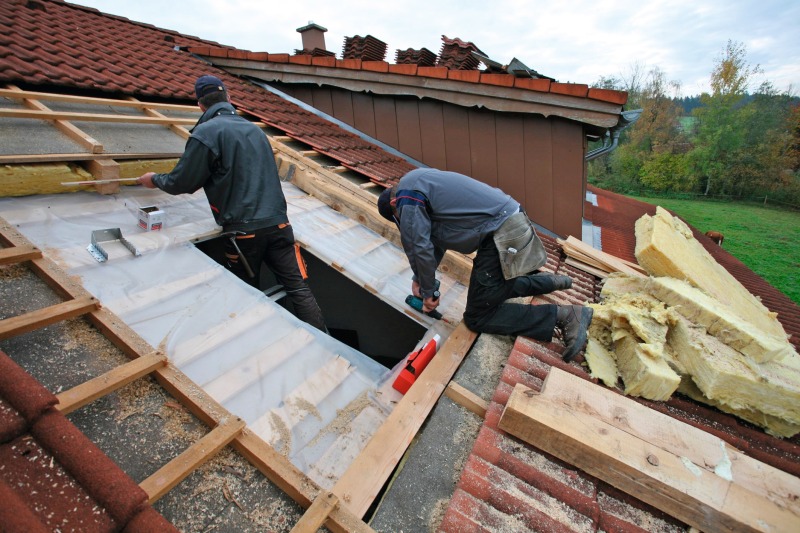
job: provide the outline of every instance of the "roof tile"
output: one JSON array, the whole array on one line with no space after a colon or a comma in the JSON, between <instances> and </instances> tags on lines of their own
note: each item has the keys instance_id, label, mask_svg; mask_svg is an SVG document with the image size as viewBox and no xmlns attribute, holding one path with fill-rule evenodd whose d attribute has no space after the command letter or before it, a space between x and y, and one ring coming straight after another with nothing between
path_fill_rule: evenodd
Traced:
<instances>
[{"instance_id":1,"label":"roof tile","mask_svg":"<svg viewBox=\"0 0 800 533\"><path fill-rule=\"evenodd\" d=\"M627 103L628 97L628 93L623 91L595 88L589 88L588 93L588 98L623 105Z\"/></svg>"},{"instance_id":2,"label":"roof tile","mask_svg":"<svg viewBox=\"0 0 800 533\"><path fill-rule=\"evenodd\" d=\"M427 66L420 66L417 72L419 76L430 77L434 78L447 79L450 70L446 67L440 66L431 67Z\"/></svg>"},{"instance_id":3,"label":"roof tile","mask_svg":"<svg viewBox=\"0 0 800 533\"><path fill-rule=\"evenodd\" d=\"M312 55L295 55L289 56L289 63L293 64L312 65Z\"/></svg>"},{"instance_id":4,"label":"roof tile","mask_svg":"<svg viewBox=\"0 0 800 533\"><path fill-rule=\"evenodd\" d=\"M362 69L370 71L386 73L389 71L389 64L384 61L375 61L364 60L362 63Z\"/></svg>"},{"instance_id":5,"label":"roof tile","mask_svg":"<svg viewBox=\"0 0 800 533\"><path fill-rule=\"evenodd\" d=\"M516 78L515 81L514 86L520 88L543 92L549 92L551 83L551 80L544 78Z\"/></svg>"},{"instance_id":6,"label":"roof tile","mask_svg":"<svg viewBox=\"0 0 800 533\"><path fill-rule=\"evenodd\" d=\"M513 87L515 83L516 78L512 75L508 74L496 73L481 73L480 78L481 83L509 87Z\"/></svg>"},{"instance_id":7,"label":"roof tile","mask_svg":"<svg viewBox=\"0 0 800 533\"><path fill-rule=\"evenodd\" d=\"M565 83L552 82L550 85L550 92L552 93L580 97L586 97L588 93L588 85L583 84Z\"/></svg>"},{"instance_id":8,"label":"roof tile","mask_svg":"<svg viewBox=\"0 0 800 533\"><path fill-rule=\"evenodd\" d=\"M448 70L447 75L448 79L454 80L474 83L478 83L482 81L482 75L480 71L474 70Z\"/></svg>"}]
</instances>

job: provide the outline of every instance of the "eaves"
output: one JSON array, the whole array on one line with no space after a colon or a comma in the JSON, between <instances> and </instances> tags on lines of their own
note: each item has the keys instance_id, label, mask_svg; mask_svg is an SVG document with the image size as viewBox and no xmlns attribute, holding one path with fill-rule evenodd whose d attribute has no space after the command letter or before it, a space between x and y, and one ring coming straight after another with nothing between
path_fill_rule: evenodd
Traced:
<instances>
[{"instance_id":1,"label":"eaves","mask_svg":"<svg viewBox=\"0 0 800 533\"><path fill-rule=\"evenodd\" d=\"M478 107L496 111L555 116L603 128L609 128L618 125L622 105L587 98L480 83L476 83L416 75L397 74L393 73L289 63L267 62L228 58L206 57L212 64L233 74L255 78L265 82L299 83L325 85L356 92L368 92L379 95L406 96L431 99L466 107Z\"/></svg>"}]
</instances>

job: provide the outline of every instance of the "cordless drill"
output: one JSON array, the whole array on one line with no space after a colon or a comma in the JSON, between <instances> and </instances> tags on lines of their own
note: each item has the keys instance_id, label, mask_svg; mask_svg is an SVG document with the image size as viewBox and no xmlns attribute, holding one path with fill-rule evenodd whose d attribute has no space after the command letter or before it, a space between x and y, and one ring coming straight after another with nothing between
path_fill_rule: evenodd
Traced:
<instances>
[{"instance_id":1,"label":"cordless drill","mask_svg":"<svg viewBox=\"0 0 800 533\"><path fill-rule=\"evenodd\" d=\"M411 307L418 311L422 312L431 317L437 320L442 320L442 314L435 310L428 312L423 311L423 299L412 294L407 296L405 302ZM435 283L435 287L433 297L435 300L439 300L440 293L439 289L440 285L440 281L436 278Z\"/></svg>"}]
</instances>

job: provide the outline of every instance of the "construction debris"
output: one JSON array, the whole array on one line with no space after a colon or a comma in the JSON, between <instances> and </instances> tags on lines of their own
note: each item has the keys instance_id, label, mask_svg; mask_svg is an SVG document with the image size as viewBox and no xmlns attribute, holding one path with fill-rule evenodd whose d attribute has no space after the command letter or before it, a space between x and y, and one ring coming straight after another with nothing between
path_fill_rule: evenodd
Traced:
<instances>
[{"instance_id":1,"label":"construction debris","mask_svg":"<svg viewBox=\"0 0 800 533\"><path fill-rule=\"evenodd\" d=\"M775 316L733 278L694 239L687 225L659 207L655 216L644 215L636 224L636 256L650 276L646 277L635 273L610 273L604 283L599 304L592 304L595 313L585 357L593 376L612 388L622 379L625 393L659 401L667 400L677 391L762 427L770 434L781 437L790 437L800 432L800 360Z\"/></svg>"}]
</instances>

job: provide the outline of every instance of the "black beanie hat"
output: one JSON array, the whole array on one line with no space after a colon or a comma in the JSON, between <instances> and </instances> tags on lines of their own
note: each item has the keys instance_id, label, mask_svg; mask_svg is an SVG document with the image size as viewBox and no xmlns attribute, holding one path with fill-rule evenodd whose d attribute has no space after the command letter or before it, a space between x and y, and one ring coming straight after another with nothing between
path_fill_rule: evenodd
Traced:
<instances>
[{"instance_id":1,"label":"black beanie hat","mask_svg":"<svg viewBox=\"0 0 800 533\"><path fill-rule=\"evenodd\" d=\"M211 93L217 91L224 91L225 89L223 82L217 77L209 75L203 75L196 80L195 87L196 96L198 100Z\"/></svg>"},{"instance_id":2,"label":"black beanie hat","mask_svg":"<svg viewBox=\"0 0 800 533\"><path fill-rule=\"evenodd\" d=\"M377 203L379 212L382 217L388 220L393 222L395 221L394 214L391 204L391 197L392 187L385 189L380 195Z\"/></svg>"}]
</instances>

